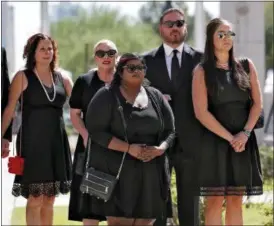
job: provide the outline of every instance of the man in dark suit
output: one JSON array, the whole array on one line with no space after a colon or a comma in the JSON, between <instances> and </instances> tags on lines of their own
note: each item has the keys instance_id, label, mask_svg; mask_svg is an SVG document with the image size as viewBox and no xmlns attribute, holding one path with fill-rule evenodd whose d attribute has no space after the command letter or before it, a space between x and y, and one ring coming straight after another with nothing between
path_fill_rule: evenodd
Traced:
<instances>
[{"instance_id":1,"label":"man in dark suit","mask_svg":"<svg viewBox=\"0 0 274 226\"><path fill-rule=\"evenodd\" d=\"M6 53L5 49L2 46L1 49L1 113L2 111L1 118L4 110L7 105L8 101L9 89L10 83L8 73L8 67ZM12 127L11 124L7 131L4 135L1 142L1 155L3 159L9 155L9 142L11 142L12 138Z\"/></svg>"},{"instance_id":2,"label":"man in dark suit","mask_svg":"<svg viewBox=\"0 0 274 226\"><path fill-rule=\"evenodd\" d=\"M195 197L194 190L195 178L194 174L195 170L195 159L199 150L199 137L201 136L202 128L200 124L195 117L193 108L191 91L192 85L192 71L196 65L200 62L202 56L201 52L196 51L184 42L187 34L187 27L184 14L180 9L171 8L164 12L160 19L159 29L163 42L161 46L143 55L148 68L146 75L152 86L160 90L171 105L175 118L176 138L173 147L169 149L170 164L171 168L174 167L176 175L177 191L178 214L180 225L191 226L199 224L199 198ZM154 225L166 225L166 219L158 218Z\"/></svg>"}]
</instances>

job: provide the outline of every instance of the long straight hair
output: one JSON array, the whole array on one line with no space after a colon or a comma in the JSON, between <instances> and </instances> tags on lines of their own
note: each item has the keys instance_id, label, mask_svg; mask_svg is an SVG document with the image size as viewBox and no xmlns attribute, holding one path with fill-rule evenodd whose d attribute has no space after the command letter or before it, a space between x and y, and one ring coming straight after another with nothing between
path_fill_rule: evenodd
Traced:
<instances>
[{"instance_id":1,"label":"long straight hair","mask_svg":"<svg viewBox=\"0 0 274 226\"><path fill-rule=\"evenodd\" d=\"M214 34L220 25L229 23L229 22L221 18L215 18L210 21L207 26L206 31L206 40L203 59L202 62L205 72L205 80L208 91L211 95L216 91L217 85L217 79L215 75L214 70L216 67L216 63L217 59L214 53L214 42L213 44L214 37L213 39ZM250 87L250 81L249 76L244 70L241 64L235 59L234 55L234 51L233 46L229 51L229 66L231 69L233 77L234 80L240 89L244 90L244 91L249 89Z\"/></svg>"}]
</instances>

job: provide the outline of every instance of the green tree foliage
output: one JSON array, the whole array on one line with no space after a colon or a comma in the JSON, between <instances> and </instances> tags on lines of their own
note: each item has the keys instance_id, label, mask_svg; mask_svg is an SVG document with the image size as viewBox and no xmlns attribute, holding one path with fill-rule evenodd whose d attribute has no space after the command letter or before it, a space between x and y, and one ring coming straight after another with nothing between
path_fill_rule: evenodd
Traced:
<instances>
[{"instance_id":1,"label":"green tree foliage","mask_svg":"<svg viewBox=\"0 0 274 226\"><path fill-rule=\"evenodd\" d=\"M272 2L265 2L265 42L266 60L266 69L274 68L274 62L273 53L274 49L273 44L273 17L274 3Z\"/></svg>"},{"instance_id":2,"label":"green tree foliage","mask_svg":"<svg viewBox=\"0 0 274 226\"><path fill-rule=\"evenodd\" d=\"M154 48L160 44L160 38L155 35L151 26L142 23L133 21L131 17L120 15L119 10L110 8L105 6L100 6L94 5L90 8L90 12L82 10L79 17L69 18L51 24L51 34L58 44L59 56L59 63L61 67L72 72L74 80L81 74L86 72L86 67L85 48L86 44L89 44L89 68L94 66L93 53L93 47L96 42L102 39L109 39L115 42L120 54L126 52L142 52Z\"/></svg>"}]
</instances>

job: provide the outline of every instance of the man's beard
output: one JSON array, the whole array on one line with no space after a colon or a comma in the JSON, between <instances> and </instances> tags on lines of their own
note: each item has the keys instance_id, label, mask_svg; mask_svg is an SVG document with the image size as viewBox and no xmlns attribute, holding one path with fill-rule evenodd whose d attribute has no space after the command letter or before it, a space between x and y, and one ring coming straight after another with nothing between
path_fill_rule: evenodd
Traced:
<instances>
[{"instance_id":1,"label":"man's beard","mask_svg":"<svg viewBox=\"0 0 274 226\"><path fill-rule=\"evenodd\" d=\"M171 44L180 44L184 42L186 37L187 32L186 34L186 32L182 34L181 34L178 32L176 32L177 34L176 36L170 35L171 34L167 35L162 34L162 39L163 37L164 42ZM175 33L175 32L174 32L173 32L170 34Z\"/></svg>"}]
</instances>

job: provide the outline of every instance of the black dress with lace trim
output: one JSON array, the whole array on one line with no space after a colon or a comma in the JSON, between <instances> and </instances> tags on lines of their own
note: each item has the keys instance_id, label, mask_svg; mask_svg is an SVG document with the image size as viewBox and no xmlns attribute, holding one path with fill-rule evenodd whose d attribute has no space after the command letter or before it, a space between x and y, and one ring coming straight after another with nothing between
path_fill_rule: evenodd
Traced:
<instances>
[{"instance_id":1,"label":"black dress with lace trim","mask_svg":"<svg viewBox=\"0 0 274 226\"><path fill-rule=\"evenodd\" d=\"M23 93L22 133L22 139L20 139L20 131L17 137L17 153L20 154L20 141L22 141L21 154L24 159L24 171L22 176L16 175L12 191L12 194L16 197L21 196L28 198L30 195L36 197L43 195L50 197L58 195L59 193L64 194L68 193L70 189L71 179L71 168L72 162L68 139L65 129L63 118L63 106L66 100L66 94L61 75L56 72L53 74L56 93L54 100L52 101L54 94L54 88L45 86L50 98L48 99L44 91L42 86L33 71L25 70L24 72L28 81L28 85L26 89Z\"/></svg>"},{"instance_id":2,"label":"black dress with lace trim","mask_svg":"<svg viewBox=\"0 0 274 226\"><path fill-rule=\"evenodd\" d=\"M203 134L199 156L199 162L197 166L198 173L197 180L199 190L197 194L202 196L247 195L261 195L263 192L262 183L262 174L259 151L256 138L256 134L253 131L245 146L245 150L239 153L234 151L231 145L227 141L205 128ZM249 92L240 89L234 80L232 71L215 68L211 72L211 76L216 79L216 83L215 92L208 95L208 106L209 110L220 123L232 134L236 134L242 131L248 119L250 109Z\"/></svg>"}]
</instances>

